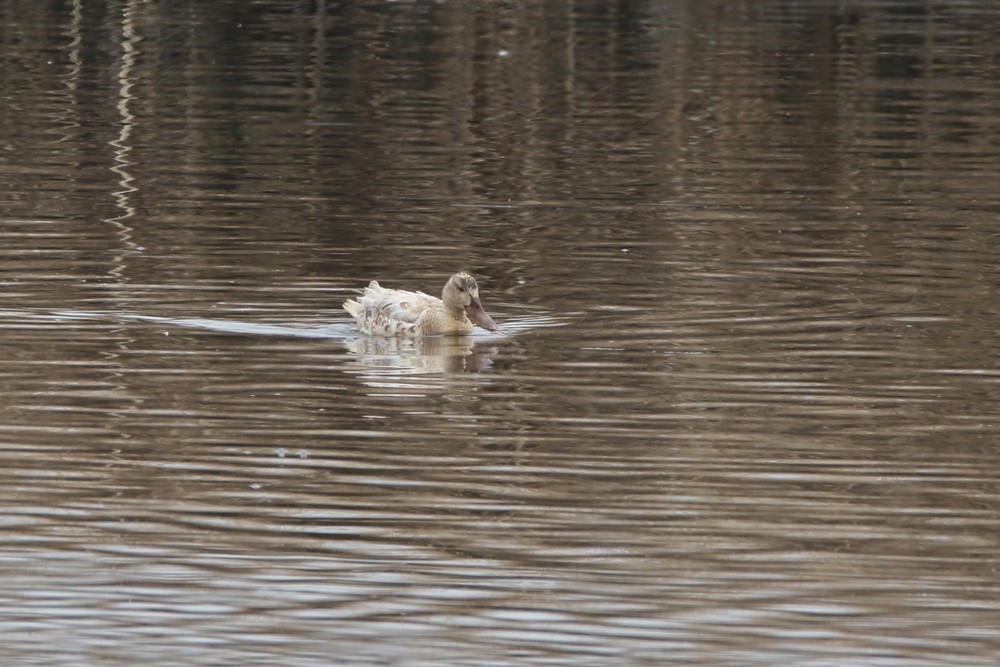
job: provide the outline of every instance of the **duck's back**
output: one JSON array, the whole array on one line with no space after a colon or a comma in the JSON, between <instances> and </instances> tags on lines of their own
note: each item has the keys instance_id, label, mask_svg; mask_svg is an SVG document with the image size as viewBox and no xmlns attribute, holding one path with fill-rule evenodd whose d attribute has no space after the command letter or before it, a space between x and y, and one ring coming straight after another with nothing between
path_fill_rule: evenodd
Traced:
<instances>
[{"instance_id":1,"label":"duck's back","mask_svg":"<svg viewBox=\"0 0 1000 667\"><path fill-rule=\"evenodd\" d=\"M382 288L377 281L372 281L363 293L355 300L349 300L344 303L344 307L355 319L360 330L368 335L393 336L421 335L418 325L421 316L429 311L442 309L442 300L424 293Z\"/></svg>"}]
</instances>

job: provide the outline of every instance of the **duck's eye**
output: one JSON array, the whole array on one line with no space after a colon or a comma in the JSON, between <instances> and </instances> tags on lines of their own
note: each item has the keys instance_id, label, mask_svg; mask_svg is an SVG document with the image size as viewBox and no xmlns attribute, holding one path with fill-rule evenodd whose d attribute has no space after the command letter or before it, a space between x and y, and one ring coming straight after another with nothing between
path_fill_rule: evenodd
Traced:
<instances>
[{"instance_id":1,"label":"duck's eye","mask_svg":"<svg viewBox=\"0 0 1000 667\"><path fill-rule=\"evenodd\" d=\"M466 287L463 285L462 285L458 287L458 289L460 292L464 292L466 291Z\"/></svg>"}]
</instances>

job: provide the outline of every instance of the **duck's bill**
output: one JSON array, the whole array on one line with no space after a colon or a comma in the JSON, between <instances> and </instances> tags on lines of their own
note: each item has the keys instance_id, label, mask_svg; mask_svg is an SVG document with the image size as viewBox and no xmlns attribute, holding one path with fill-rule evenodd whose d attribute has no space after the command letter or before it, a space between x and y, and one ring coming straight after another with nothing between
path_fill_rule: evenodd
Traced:
<instances>
[{"instance_id":1,"label":"duck's bill","mask_svg":"<svg viewBox=\"0 0 1000 667\"><path fill-rule=\"evenodd\" d=\"M470 319L479 326L489 331L497 331L499 327L493 319L486 313L478 299L474 299L465 309Z\"/></svg>"}]
</instances>

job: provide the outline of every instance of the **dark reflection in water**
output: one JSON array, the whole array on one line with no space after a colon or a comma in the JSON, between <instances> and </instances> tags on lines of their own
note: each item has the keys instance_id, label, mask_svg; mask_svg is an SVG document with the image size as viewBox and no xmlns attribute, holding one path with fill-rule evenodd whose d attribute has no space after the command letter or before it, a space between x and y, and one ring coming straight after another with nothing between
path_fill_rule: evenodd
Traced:
<instances>
[{"instance_id":1,"label":"dark reflection in water","mask_svg":"<svg viewBox=\"0 0 1000 667\"><path fill-rule=\"evenodd\" d=\"M0 656L6 664L502 665L817 664L994 665L997 645L1000 393L997 223L1000 97L995 72L1000 13L986 0L945 3L883 2L269 3L74 2L0 6L0 169L5 187L0 215L0 507ZM473 270L502 332L463 340L388 341L359 338L339 305L370 279L432 292L456 269Z\"/></svg>"}]
</instances>

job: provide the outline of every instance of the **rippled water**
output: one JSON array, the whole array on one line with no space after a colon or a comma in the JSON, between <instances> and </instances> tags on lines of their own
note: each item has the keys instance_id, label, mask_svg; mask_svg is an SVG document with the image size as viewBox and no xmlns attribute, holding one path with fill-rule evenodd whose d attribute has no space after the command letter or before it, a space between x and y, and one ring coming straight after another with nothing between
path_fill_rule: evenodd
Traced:
<instances>
[{"instance_id":1,"label":"rippled water","mask_svg":"<svg viewBox=\"0 0 1000 667\"><path fill-rule=\"evenodd\" d=\"M1000 16L991 2L481 3L144 3L132 1L0 7L3 207L0 211L0 527L0 656L5 664L542 665L778 664L991 665L1000 646L1000 367L1000 231L997 52ZM339 303L370 281L433 293L457 268L472 270L501 333L454 340L393 341L359 338Z\"/></svg>"}]
</instances>

